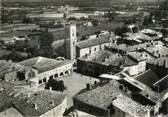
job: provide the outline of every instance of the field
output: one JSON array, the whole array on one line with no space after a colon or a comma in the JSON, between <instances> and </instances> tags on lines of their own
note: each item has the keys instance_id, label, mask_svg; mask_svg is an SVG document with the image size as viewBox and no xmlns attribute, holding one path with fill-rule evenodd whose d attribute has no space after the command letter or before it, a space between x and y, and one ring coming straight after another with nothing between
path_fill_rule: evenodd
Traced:
<instances>
[{"instance_id":1,"label":"field","mask_svg":"<svg viewBox=\"0 0 168 117\"><path fill-rule=\"evenodd\" d=\"M87 27L81 26L77 27L77 33L79 34L78 36L79 41L83 35L84 36L95 34L93 33L104 30L114 30L115 28L123 26L123 23L115 22L105 22L99 25L100 26L91 27ZM60 30L62 31L58 31L52 32L54 37L54 40L60 40L65 39L65 34L64 30Z\"/></svg>"}]
</instances>

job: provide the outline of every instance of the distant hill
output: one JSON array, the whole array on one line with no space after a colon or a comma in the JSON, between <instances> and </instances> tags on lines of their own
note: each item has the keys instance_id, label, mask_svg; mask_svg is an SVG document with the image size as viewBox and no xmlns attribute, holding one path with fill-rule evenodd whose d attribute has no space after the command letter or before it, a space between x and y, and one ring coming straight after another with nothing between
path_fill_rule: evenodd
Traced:
<instances>
[{"instance_id":1,"label":"distant hill","mask_svg":"<svg viewBox=\"0 0 168 117\"><path fill-rule=\"evenodd\" d=\"M127 4L132 3L136 5L137 4L156 4L160 3L158 4L165 2L163 1L168 1L168 0L1 0L3 3L8 2L12 3L15 2L21 2L25 3L26 1L26 3L37 2L41 2L41 3L43 2L47 3L54 2L55 5L66 4L70 4L71 6L71 4L83 6L110 6L116 4Z\"/></svg>"}]
</instances>

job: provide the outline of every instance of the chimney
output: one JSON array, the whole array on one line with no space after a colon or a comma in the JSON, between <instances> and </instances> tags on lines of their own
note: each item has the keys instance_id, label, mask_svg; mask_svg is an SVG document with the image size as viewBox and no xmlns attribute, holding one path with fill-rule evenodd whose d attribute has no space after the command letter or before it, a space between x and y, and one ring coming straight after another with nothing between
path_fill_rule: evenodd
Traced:
<instances>
[{"instance_id":1,"label":"chimney","mask_svg":"<svg viewBox=\"0 0 168 117\"><path fill-rule=\"evenodd\" d=\"M159 59L161 56L159 53L158 55Z\"/></svg>"},{"instance_id":2,"label":"chimney","mask_svg":"<svg viewBox=\"0 0 168 117\"><path fill-rule=\"evenodd\" d=\"M35 104L34 102L33 106L36 111L38 107L36 102Z\"/></svg>"},{"instance_id":3,"label":"chimney","mask_svg":"<svg viewBox=\"0 0 168 117\"><path fill-rule=\"evenodd\" d=\"M52 99L50 104L53 106L56 105L54 103L54 99L53 101Z\"/></svg>"},{"instance_id":4,"label":"chimney","mask_svg":"<svg viewBox=\"0 0 168 117\"><path fill-rule=\"evenodd\" d=\"M168 65L166 61L167 60L163 60L163 65L166 69L168 66Z\"/></svg>"},{"instance_id":5,"label":"chimney","mask_svg":"<svg viewBox=\"0 0 168 117\"><path fill-rule=\"evenodd\" d=\"M154 55L155 52L153 50L152 54Z\"/></svg>"},{"instance_id":6,"label":"chimney","mask_svg":"<svg viewBox=\"0 0 168 117\"><path fill-rule=\"evenodd\" d=\"M52 87L50 85L49 90L52 91Z\"/></svg>"},{"instance_id":7,"label":"chimney","mask_svg":"<svg viewBox=\"0 0 168 117\"><path fill-rule=\"evenodd\" d=\"M91 89L91 84L87 83L86 86L86 87L88 90Z\"/></svg>"},{"instance_id":8,"label":"chimney","mask_svg":"<svg viewBox=\"0 0 168 117\"><path fill-rule=\"evenodd\" d=\"M30 103L30 101L27 97L26 102L29 103Z\"/></svg>"},{"instance_id":9,"label":"chimney","mask_svg":"<svg viewBox=\"0 0 168 117\"><path fill-rule=\"evenodd\" d=\"M31 94L29 93L28 93L27 96L29 99Z\"/></svg>"}]
</instances>

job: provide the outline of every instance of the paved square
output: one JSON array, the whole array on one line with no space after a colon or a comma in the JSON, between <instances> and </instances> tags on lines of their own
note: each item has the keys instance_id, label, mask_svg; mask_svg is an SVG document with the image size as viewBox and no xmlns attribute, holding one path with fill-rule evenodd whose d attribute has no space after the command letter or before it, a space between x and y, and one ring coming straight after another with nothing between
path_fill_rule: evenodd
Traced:
<instances>
[{"instance_id":1,"label":"paved square","mask_svg":"<svg viewBox=\"0 0 168 117\"><path fill-rule=\"evenodd\" d=\"M68 101L67 99L68 104L68 108L72 106L73 104L72 97L81 90L85 88L86 88L86 84L88 83L92 83L93 85L94 81L98 81L100 80L92 77L91 77L79 74L79 73L74 72L71 76L63 77L58 80L63 80L66 87L67 87Z\"/></svg>"}]
</instances>

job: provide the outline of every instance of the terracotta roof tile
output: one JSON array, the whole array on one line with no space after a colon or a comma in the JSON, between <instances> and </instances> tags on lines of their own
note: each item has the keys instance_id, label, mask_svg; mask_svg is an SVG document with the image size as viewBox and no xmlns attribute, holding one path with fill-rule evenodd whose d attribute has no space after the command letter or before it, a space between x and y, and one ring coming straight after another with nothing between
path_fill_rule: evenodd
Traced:
<instances>
[{"instance_id":1,"label":"terracotta roof tile","mask_svg":"<svg viewBox=\"0 0 168 117\"><path fill-rule=\"evenodd\" d=\"M119 86L118 82L117 82L113 80L113 81L110 82L102 86L98 86L97 88L81 93L76 95L74 98L90 105L92 105L103 109L107 109L107 108L112 102L112 101L120 92L118 88Z\"/></svg>"},{"instance_id":2,"label":"terracotta roof tile","mask_svg":"<svg viewBox=\"0 0 168 117\"><path fill-rule=\"evenodd\" d=\"M33 68L37 69L39 73L41 73L55 68L69 63L72 63L72 61L68 60L63 61L61 60L57 60L49 58L41 57L37 57L29 59L28 59L24 61L19 62L18 64L19 64Z\"/></svg>"},{"instance_id":3,"label":"terracotta roof tile","mask_svg":"<svg viewBox=\"0 0 168 117\"><path fill-rule=\"evenodd\" d=\"M98 38L90 39L78 42L77 45L79 48L85 48L98 45L106 43L109 43L111 41L108 39L109 37L102 38L100 37Z\"/></svg>"},{"instance_id":4,"label":"terracotta roof tile","mask_svg":"<svg viewBox=\"0 0 168 117\"><path fill-rule=\"evenodd\" d=\"M13 107L17 109L22 115L27 116L38 116L44 113L45 113L55 107L62 103L62 102L65 98L66 95L63 93L59 93L54 91L44 90L36 90L24 88L19 87L15 87L14 85L7 83L1 81L0 84L0 90L1 88L0 95L0 111L2 111L8 108ZM35 103L37 105L37 109L34 108ZM52 101L52 105L51 103Z\"/></svg>"}]
</instances>

